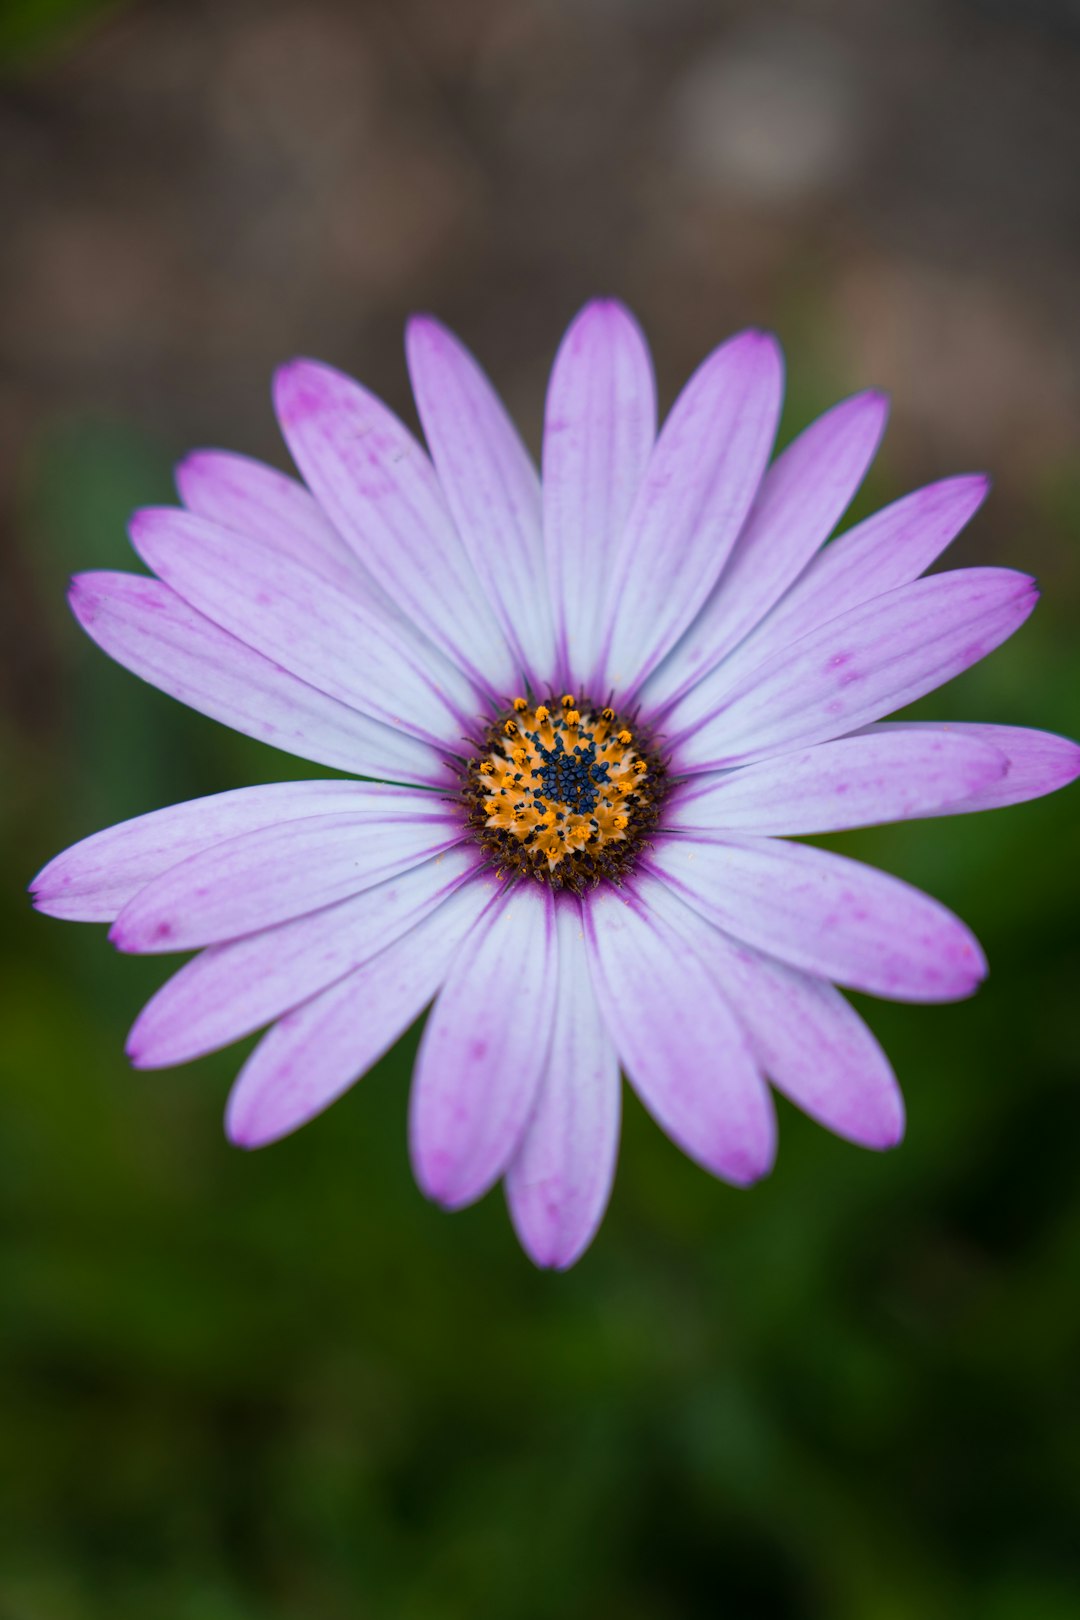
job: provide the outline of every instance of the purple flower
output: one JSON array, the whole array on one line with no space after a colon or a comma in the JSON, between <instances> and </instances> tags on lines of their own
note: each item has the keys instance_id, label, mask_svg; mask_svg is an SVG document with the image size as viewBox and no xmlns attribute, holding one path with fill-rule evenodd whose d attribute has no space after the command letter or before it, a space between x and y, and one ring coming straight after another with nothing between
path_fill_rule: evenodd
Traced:
<instances>
[{"instance_id":1,"label":"purple flower","mask_svg":"<svg viewBox=\"0 0 1080 1620\"><path fill-rule=\"evenodd\" d=\"M904 1129L901 1096L886 1057L836 985L902 1001L945 1001L970 994L986 971L979 943L950 911L892 876L788 839L876 823L994 807L1049 793L1080 773L1078 747L1050 734L994 725L879 722L984 657L1025 621L1037 597L1031 578L1005 568L924 574L984 500L984 478L950 478L903 498L824 546L871 463L887 414L882 396L865 392L829 410L768 465L783 393L781 355L772 337L752 330L719 346L688 382L657 438L652 364L640 329L618 303L595 302L575 319L557 355L547 396L542 483L487 378L451 333L426 316L409 324L408 363L431 458L381 403L341 373L307 360L284 367L275 382L278 421L307 486L233 453L195 452L179 466L180 507L137 512L131 540L154 576L97 572L76 577L70 598L79 623L120 664L204 714L353 778L245 788L161 810L95 834L53 860L33 883L35 904L55 917L106 922L124 952L199 951L156 993L131 1030L128 1054L140 1068L179 1064L270 1026L236 1081L226 1118L233 1142L260 1146L310 1120L364 1073L433 999L411 1089L410 1146L421 1189L451 1209L473 1202L502 1177L518 1237L538 1265L566 1267L589 1245L610 1194L619 1137L620 1066L665 1132L709 1171L741 1186L769 1171L776 1147L769 1082L834 1132L872 1148L895 1145Z\"/></svg>"}]
</instances>

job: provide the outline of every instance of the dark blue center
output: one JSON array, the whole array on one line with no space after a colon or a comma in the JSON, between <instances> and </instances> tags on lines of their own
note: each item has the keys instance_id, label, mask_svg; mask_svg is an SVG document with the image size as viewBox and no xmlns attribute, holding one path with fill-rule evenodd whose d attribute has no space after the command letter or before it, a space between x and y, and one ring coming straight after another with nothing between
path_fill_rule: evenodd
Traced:
<instances>
[{"instance_id":1,"label":"dark blue center","mask_svg":"<svg viewBox=\"0 0 1080 1620\"><path fill-rule=\"evenodd\" d=\"M571 812L590 816L599 801L599 788L608 781L609 767L607 763L597 764L595 743L577 744L571 752L566 750L561 736L556 735L553 748L547 749L536 743L543 764L538 772L541 784L540 792L545 799L566 805Z\"/></svg>"}]
</instances>

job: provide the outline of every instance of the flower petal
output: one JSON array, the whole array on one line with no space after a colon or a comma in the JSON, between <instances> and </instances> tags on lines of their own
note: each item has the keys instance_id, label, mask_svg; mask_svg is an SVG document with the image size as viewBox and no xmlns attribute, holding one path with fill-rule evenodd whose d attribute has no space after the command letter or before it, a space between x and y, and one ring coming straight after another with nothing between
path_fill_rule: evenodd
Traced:
<instances>
[{"instance_id":1,"label":"flower petal","mask_svg":"<svg viewBox=\"0 0 1080 1620\"><path fill-rule=\"evenodd\" d=\"M462 945L425 1028L416 1065L410 1101L410 1152L417 1182L427 1196L453 1209L481 1198L505 1170L517 1150L545 1069L556 1003L558 961L553 899L549 891L533 883L518 884L478 923Z\"/></svg>"},{"instance_id":2,"label":"flower petal","mask_svg":"<svg viewBox=\"0 0 1080 1620\"><path fill-rule=\"evenodd\" d=\"M782 359L773 337L752 330L726 342L705 361L682 391L662 429L612 563L601 630L601 655L589 686L594 693L613 689L628 700L692 621L709 594L736 539L756 492L773 442L782 397Z\"/></svg>"},{"instance_id":3,"label":"flower petal","mask_svg":"<svg viewBox=\"0 0 1080 1620\"><path fill-rule=\"evenodd\" d=\"M711 923L740 940L812 974L888 999L924 1002L947 1001L969 996L986 973L985 959L971 931L944 906L899 879L829 851L773 840L681 833L656 844L649 852L648 865Z\"/></svg>"},{"instance_id":4,"label":"flower petal","mask_svg":"<svg viewBox=\"0 0 1080 1620\"><path fill-rule=\"evenodd\" d=\"M400 790L400 804L377 803L358 810L283 822L238 835L186 859L149 883L121 912L108 936L119 950L136 953L160 953L195 949L248 935L321 909L388 880L461 842L463 826L430 796Z\"/></svg>"},{"instance_id":5,"label":"flower petal","mask_svg":"<svg viewBox=\"0 0 1080 1620\"><path fill-rule=\"evenodd\" d=\"M380 784L345 781L282 782L239 789L181 803L124 821L83 839L50 861L30 885L36 908L49 915L75 921L112 922L128 902L151 881L189 857L242 834L307 817L393 806L402 790Z\"/></svg>"},{"instance_id":6,"label":"flower petal","mask_svg":"<svg viewBox=\"0 0 1080 1620\"><path fill-rule=\"evenodd\" d=\"M421 422L452 517L506 639L538 691L554 679L555 646L542 536L540 487L536 469L494 388L472 355L453 334L429 315L410 319L406 336L407 361Z\"/></svg>"},{"instance_id":7,"label":"flower petal","mask_svg":"<svg viewBox=\"0 0 1080 1620\"><path fill-rule=\"evenodd\" d=\"M1005 774L983 785L964 802L944 805L935 810L928 807L917 813L919 817L978 811L1025 802L1054 792L1080 777L1080 745L1065 737L1040 730L1014 726L960 722L881 722L866 733L934 735L953 740L976 741L996 749L1006 758Z\"/></svg>"},{"instance_id":8,"label":"flower petal","mask_svg":"<svg viewBox=\"0 0 1080 1620\"><path fill-rule=\"evenodd\" d=\"M691 948L713 968L748 1035L756 1060L778 1089L805 1112L832 1131L864 1146L879 1149L895 1146L904 1132L903 1101L889 1062L868 1028L832 984L798 971L727 936L669 892L654 896L654 905L686 939Z\"/></svg>"},{"instance_id":9,"label":"flower petal","mask_svg":"<svg viewBox=\"0 0 1080 1620\"><path fill-rule=\"evenodd\" d=\"M479 875L475 853L456 848L393 879L329 907L235 941L209 947L175 973L142 1010L128 1038L128 1057L137 1068L173 1066L227 1045L264 1026L354 970L428 916L464 882L482 884L491 895L495 880Z\"/></svg>"},{"instance_id":10,"label":"flower petal","mask_svg":"<svg viewBox=\"0 0 1080 1620\"><path fill-rule=\"evenodd\" d=\"M404 729L439 748L471 726L477 706L476 692L459 670L434 649L404 634L382 614L258 542L172 507L136 511L130 525L131 539L140 557L197 611L321 691L395 729Z\"/></svg>"},{"instance_id":11,"label":"flower petal","mask_svg":"<svg viewBox=\"0 0 1080 1620\"><path fill-rule=\"evenodd\" d=\"M243 455L216 450L192 451L175 469L176 482L182 504L193 514L254 538L315 572L343 590L353 590L368 598L383 598L383 593L331 524L308 491L298 481L272 467Z\"/></svg>"},{"instance_id":12,"label":"flower petal","mask_svg":"<svg viewBox=\"0 0 1080 1620\"><path fill-rule=\"evenodd\" d=\"M306 759L351 772L430 786L448 786L449 776L445 766L427 744L368 718L301 680L194 610L175 592L157 580L124 573L96 572L74 576L68 597L74 614L91 638L121 665L190 707L245 734Z\"/></svg>"},{"instance_id":13,"label":"flower petal","mask_svg":"<svg viewBox=\"0 0 1080 1620\"><path fill-rule=\"evenodd\" d=\"M343 373L312 361L298 360L280 369L275 379L275 402L281 429L299 469L330 520L400 610L466 673L500 695L516 688L519 678L510 650L493 619L478 580L450 516L434 468L413 436L379 400Z\"/></svg>"},{"instance_id":14,"label":"flower petal","mask_svg":"<svg viewBox=\"0 0 1080 1620\"><path fill-rule=\"evenodd\" d=\"M601 1018L589 972L579 906L573 901L557 904L558 988L547 1067L534 1110L517 1154L507 1171L506 1190L511 1217L523 1247L538 1266L562 1269L572 1266L592 1241L607 1205L615 1173L620 1119L620 1081L617 1054Z\"/></svg>"},{"instance_id":15,"label":"flower petal","mask_svg":"<svg viewBox=\"0 0 1080 1620\"><path fill-rule=\"evenodd\" d=\"M554 362L547 394L543 447L543 506L544 536L559 645L559 684L575 692L594 668L599 652L600 619L612 564L627 519L647 467L656 436L655 384L650 353L640 328L625 306L613 300L595 300L584 307L567 331Z\"/></svg>"},{"instance_id":16,"label":"flower petal","mask_svg":"<svg viewBox=\"0 0 1080 1620\"><path fill-rule=\"evenodd\" d=\"M667 707L714 667L761 621L824 544L857 491L877 449L888 413L888 398L872 390L845 400L810 424L770 466L737 541L709 599L678 644L645 684L642 701L658 708Z\"/></svg>"},{"instance_id":17,"label":"flower petal","mask_svg":"<svg viewBox=\"0 0 1080 1620\"><path fill-rule=\"evenodd\" d=\"M943 480L906 496L869 517L826 546L762 622L703 683L714 691L726 688L750 671L827 622L918 579L949 545L986 499L990 483L983 475L966 475Z\"/></svg>"},{"instance_id":18,"label":"flower petal","mask_svg":"<svg viewBox=\"0 0 1080 1620\"><path fill-rule=\"evenodd\" d=\"M705 713L697 712L708 681L693 690L668 717L680 770L699 770L731 766L838 737L916 700L961 673L1010 637L1032 612L1038 595L1031 577L1006 569L974 568L928 576L834 618L746 675Z\"/></svg>"},{"instance_id":19,"label":"flower petal","mask_svg":"<svg viewBox=\"0 0 1080 1620\"><path fill-rule=\"evenodd\" d=\"M905 1118L903 1099L889 1060L863 1021L834 986L745 947L727 944L716 966L748 1030L755 1055L774 1085L802 1110L832 1132L865 1147L881 1150L895 1146L903 1137Z\"/></svg>"},{"instance_id":20,"label":"flower petal","mask_svg":"<svg viewBox=\"0 0 1080 1620\"><path fill-rule=\"evenodd\" d=\"M281 1018L265 1035L244 1066L231 1092L226 1113L226 1133L235 1144L249 1148L260 1147L293 1131L324 1110L376 1062L420 1014L439 987L462 940L493 897L483 885L465 884L413 929L344 978Z\"/></svg>"},{"instance_id":21,"label":"flower petal","mask_svg":"<svg viewBox=\"0 0 1080 1620\"><path fill-rule=\"evenodd\" d=\"M928 731L866 733L823 743L804 750L715 775L700 774L675 791L664 810L665 828L730 830L758 835L804 836L907 819L966 807L964 800L1003 779L1006 768L1005 754L982 740Z\"/></svg>"},{"instance_id":22,"label":"flower petal","mask_svg":"<svg viewBox=\"0 0 1080 1620\"><path fill-rule=\"evenodd\" d=\"M603 1017L631 1083L662 1129L688 1155L716 1175L742 1186L768 1172L775 1154L775 1120L768 1091L756 1067L745 1036L708 962L688 947L655 904L659 881L644 875L619 891L607 885L592 892L582 906L591 974Z\"/></svg>"}]
</instances>

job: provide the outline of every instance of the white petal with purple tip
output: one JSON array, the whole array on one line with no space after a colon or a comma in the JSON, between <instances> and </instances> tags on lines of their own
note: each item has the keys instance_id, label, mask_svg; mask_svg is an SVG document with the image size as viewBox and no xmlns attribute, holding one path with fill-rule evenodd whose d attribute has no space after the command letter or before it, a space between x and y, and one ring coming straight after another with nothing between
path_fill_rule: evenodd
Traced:
<instances>
[{"instance_id":1,"label":"white petal with purple tip","mask_svg":"<svg viewBox=\"0 0 1080 1620\"><path fill-rule=\"evenodd\" d=\"M878 447L889 406L883 395L870 391L843 402L813 422L780 455L769 468L731 554L707 602L680 641L646 683L641 696L650 707L665 708L701 679L761 621L823 545L855 494Z\"/></svg>"},{"instance_id":2,"label":"white petal with purple tip","mask_svg":"<svg viewBox=\"0 0 1080 1620\"><path fill-rule=\"evenodd\" d=\"M774 338L752 330L726 342L705 361L680 394L660 433L612 563L600 638L601 654L589 683L594 694L611 688L630 698L685 630L707 598L734 543L756 493L773 442L782 396L782 361Z\"/></svg>"},{"instance_id":3,"label":"white petal with purple tip","mask_svg":"<svg viewBox=\"0 0 1080 1620\"><path fill-rule=\"evenodd\" d=\"M50 915L86 922L111 922L135 895L154 879L190 857L236 836L275 826L279 823L343 812L390 812L398 802L413 803L417 797L408 790L376 784L345 781L279 782L224 792L157 810L107 828L80 841L50 861L30 885L36 908Z\"/></svg>"},{"instance_id":4,"label":"white petal with purple tip","mask_svg":"<svg viewBox=\"0 0 1080 1620\"><path fill-rule=\"evenodd\" d=\"M920 737L939 736L950 744L956 740L977 742L1000 751L1006 762L1005 774L973 791L967 800L935 809L929 807L913 813L917 817L975 812L1025 802L1059 790L1080 776L1080 745L1066 737L1036 729L1005 725L961 722L880 722L867 733L898 736L901 732Z\"/></svg>"},{"instance_id":5,"label":"white petal with purple tip","mask_svg":"<svg viewBox=\"0 0 1080 1620\"><path fill-rule=\"evenodd\" d=\"M870 1031L832 984L798 971L727 936L670 893L658 893L652 903L699 954L713 966L748 1035L758 1063L777 1088L825 1127L859 1144L878 1149L893 1147L901 1138L904 1121L903 1101L890 1064Z\"/></svg>"},{"instance_id":6,"label":"white petal with purple tip","mask_svg":"<svg viewBox=\"0 0 1080 1620\"><path fill-rule=\"evenodd\" d=\"M508 645L496 625L449 512L433 466L415 438L379 400L347 376L318 362L298 360L280 370L275 379L275 402L282 431L302 475L334 525L405 616L414 623L461 668L503 695L517 686L518 673Z\"/></svg>"},{"instance_id":7,"label":"white petal with purple tip","mask_svg":"<svg viewBox=\"0 0 1080 1620\"><path fill-rule=\"evenodd\" d=\"M344 978L281 1018L265 1035L241 1071L229 1098L226 1122L229 1139L247 1148L261 1146L293 1131L324 1110L375 1063L416 1018L437 991L463 938L493 899L488 886L464 884L421 923Z\"/></svg>"},{"instance_id":8,"label":"white petal with purple tip","mask_svg":"<svg viewBox=\"0 0 1080 1620\"><path fill-rule=\"evenodd\" d=\"M478 697L465 676L433 647L423 643L359 599L336 588L299 564L219 525L171 508L139 510L131 520L131 539L142 559L195 609L316 688L395 729L404 729L438 747L472 724Z\"/></svg>"},{"instance_id":9,"label":"white petal with purple tip","mask_svg":"<svg viewBox=\"0 0 1080 1620\"><path fill-rule=\"evenodd\" d=\"M865 1147L881 1150L896 1146L903 1136L905 1115L902 1096L890 1063L865 1023L832 984L794 969L770 957L733 944L717 955L716 966L747 1028L759 1062L775 1086L808 1115L833 1132Z\"/></svg>"},{"instance_id":10,"label":"white petal with purple tip","mask_svg":"<svg viewBox=\"0 0 1080 1620\"><path fill-rule=\"evenodd\" d=\"M944 551L983 503L990 485L983 475L967 475L944 480L913 492L861 522L825 547L769 614L703 683L712 692L723 690L764 661L835 618L918 579Z\"/></svg>"},{"instance_id":11,"label":"white petal with purple tip","mask_svg":"<svg viewBox=\"0 0 1080 1620\"><path fill-rule=\"evenodd\" d=\"M504 634L536 688L541 689L555 677L555 639L548 592L541 520L541 493L536 470L503 404L475 359L453 334L431 317L414 317L408 324L406 342L409 371L424 432L454 522Z\"/></svg>"},{"instance_id":12,"label":"white petal with purple tip","mask_svg":"<svg viewBox=\"0 0 1080 1620\"><path fill-rule=\"evenodd\" d=\"M586 305L568 329L554 362L547 393L543 446L543 498L544 536L559 645L559 682L574 691L594 667L599 651L600 622L614 556L657 435L655 385L649 348L634 317L616 300L598 300Z\"/></svg>"},{"instance_id":13,"label":"white petal with purple tip","mask_svg":"<svg viewBox=\"0 0 1080 1620\"><path fill-rule=\"evenodd\" d=\"M941 904L893 876L826 850L774 840L686 833L659 841L648 855L649 866L712 924L741 940L806 971L887 999L930 1002L954 1000L970 994L987 971L979 944L964 924Z\"/></svg>"},{"instance_id":14,"label":"white petal with purple tip","mask_svg":"<svg viewBox=\"0 0 1080 1620\"><path fill-rule=\"evenodd\" d=\"M929 576L874 600L824 624L791 647L776 654L701 712L707 681L691 691L667 717L679 770L704 770L741 764L831 739L864 726L934 690L994 650L1024 622L1035 606L1037 593L1029 576L1005 569L975 568Z\"/></svg>"},{"instance_id":15,"label":"white petal with purple tip","mask_svg":"<svg viewBox=\"0 0 1080 1620\"><path fill-rule=\"evenodd\" d=\"M299 482L272 467L240 454L215 450L192 451L176 468L176 483L182 502L189 512L246 535L301 563L342 589L354 591L367 598L384 595L330 523L308 491Z\"/></svg>"},{"instance_id":16,"label":"white petal with purple tip","mask_svg":"<svg viewBox=\"0 0 1080 1620\"><path fill-rule=\"evenodd\" d=\"M478 924L463 943L427 1023L416 1063L410 1100L410 1152L417 1181L427 1196L449 1207L461 1207L481 1197L503 1173L517 1151L546 1066L556 1003L558 956L552 893L539 885L527 883L513 890Z\"/></svg>"},{"instance_id":17,"label":"white petal with purple tip","mask_svg":"<svg viewBox=\"0 0 1080 1620\"><path fill-rule=\"evenodd\" d=\"M866 733L820 744L801 751L713 775L701 773L673 792L664 811L664 828L729 830L760 835L805 836L907 819L962 804L969 796L1000 782L1006 771L1005 755L985 741L930 731L906 733Z\"/></svg>"},{"instance_id":18,"label":"white petal with purple tip","mask_svg":"<svg viewBox=\"0 0 1080 1620\"><path fill-rule=\"evenodd\" d=\"M462 841L462 823L427 795L403 793L398 807L377 803L363 810L309 817L243 833L189 857L148 884L120 913L109 936L119 949L140 954L195 949L248 935L331 905L398 875Z\"/></svg>"},{"instance_id":19,"label":"white petal with purple tip","mask_svg":"<svg viewBox=\"0 0 1080 1620\"><path fill-rule=\"evenodd\" d=\"M428 916L466 880L494 891L494 880L477 875L476 853L459 849L447 852L404 874L329 907L244 938L207 948L173 975L144 1008L129 1035L128 1054L136 1068L172 1066L225 1046L264 1026L354 970Z\"/></svg>"},{"instance_id":20,"label":"white petal with purple tip","mask_svg":"<svg viewBox=\"0 0 1080 1620\"><path fill-rule=\"evenodd\" d=\"M589 972L579 904L573 901L557 905L558 991L546 1072L520 1147L506 1175L506 1191L511 1216L522 1245L537 1265L562 1269L574 1263L589 1245L603 1217L614 1178L620 1122L620 1083L617 1053L601 1018Z\"/></svg>"},{"instance_id":21,"label":"white petal with purple tip","mask_svg":"<svg viewBox=\"0 0 1080 1620\"><path fill-rule=\"evenodd\" d=\"M160 581L137 575L103 572L78 575L72 580L70 600L74 614L91 638L121 665L184 704L243 733L302 758L358 774L433 786L446 786L450 777L429 745L367 717L302 680L205 617Z\"/></svg>"},{"instance_id":22,"label":"white petal with purple tip","mask_svg":"<svg viewBox=\"0 0 1080 1620\"><path fill-rule=\"evenodd\" d=\"M708 961L690 950L653 904L660 881L645 875L619 892L607 886L592 891L583 906L590 970L603 1017L631 1083L662 1129L691 1157L718 1176L743 1186L770 1169L775 1152L775 1120L771 1101L744 1034Z\"/></svg>"}]
</instances>

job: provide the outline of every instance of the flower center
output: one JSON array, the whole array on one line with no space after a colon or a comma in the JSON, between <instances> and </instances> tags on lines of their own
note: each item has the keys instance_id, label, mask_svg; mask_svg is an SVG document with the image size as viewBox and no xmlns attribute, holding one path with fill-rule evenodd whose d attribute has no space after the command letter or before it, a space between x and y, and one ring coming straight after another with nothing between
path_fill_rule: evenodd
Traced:
<instances>
[{"instance_id":1,"label":"flower center","mask_svg":"<svg viewBox=\"0 0 1080 1620\"><path fill-rule=\"evenodd\" d=\"M524 697L515 698L511 709L491 725L477 753L465 766L463 795L474 836L489 853L499 876L526 875L557 888L584 889L605 878L616 882L628 871L656 823L665 787L665 773L657 753L609 706L594 712L588 702L568 694L532 708Z\"/></svg>"}]
</instances>

